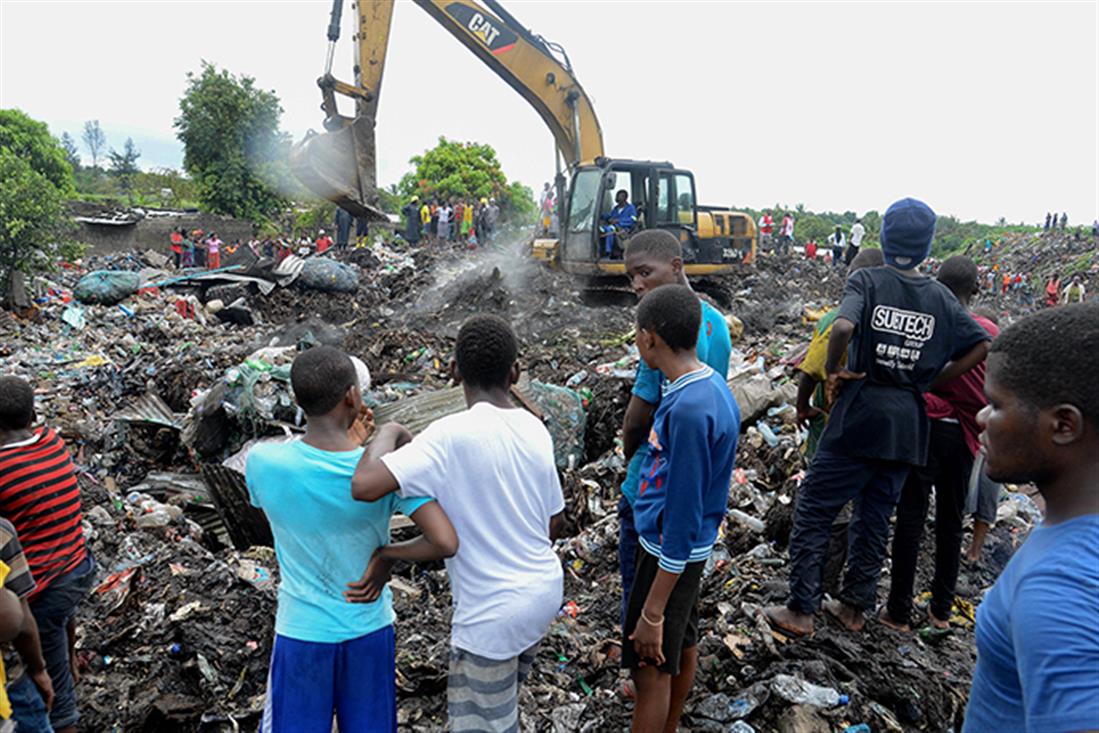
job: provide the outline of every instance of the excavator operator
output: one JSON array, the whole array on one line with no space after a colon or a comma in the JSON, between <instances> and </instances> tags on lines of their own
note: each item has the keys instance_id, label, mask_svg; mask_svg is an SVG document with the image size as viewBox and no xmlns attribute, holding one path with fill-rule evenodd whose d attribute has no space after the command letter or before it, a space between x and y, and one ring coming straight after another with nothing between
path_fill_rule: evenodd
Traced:
<instances>
[{"instance_id":1,"label":"excavator operator","mask_svg":"<svg viewBox=\"0 0 1099 733\"><path fill-rule=\"evenodd\" d=\"M617 241L621 235L627 235L634 229L638 220L638 212L635 206L628 202L629 193L623 189L616 192L616 205L607 213L602 215L601 219L607 223L602 227L603 247L603 255L608 258L613 258L617 245L621 253L621 243Z\"/></svg>"}]
</instances>

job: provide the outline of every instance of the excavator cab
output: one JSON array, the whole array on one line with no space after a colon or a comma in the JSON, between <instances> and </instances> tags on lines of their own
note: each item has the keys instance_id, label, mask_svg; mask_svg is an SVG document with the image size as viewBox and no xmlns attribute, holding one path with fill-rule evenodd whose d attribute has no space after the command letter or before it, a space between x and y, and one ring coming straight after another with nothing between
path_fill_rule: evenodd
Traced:
<instances>
[{"instance_id":1,"label":"excavator cab","mask_svg":"<svg viewBox=\"0 0 1099 733\"><path fill-rule=\"evenodd\" d=\"M600 158L593 165L579 166L574 173L557 253L559 265L569 271L588 274L620 274L625 271L621 253L630 237L646 229L663 229L672 233L682 244L688 272L706 273L722 271L742 259L741 248L732 235L732 227L721 211L697 206L694 177L690 171L675 168L672 163ZM614 205L615 193L624 189L638 212L637 223L628 231L613 231L614 247L608 247L607 216ZM746 227L741 221L741 241L746 237L754 240L754 231L748 218ZM720 222L723 231L715 234L715 221ZM705 227L705 236L699 236L700 223Z\"/></svg>"}]
</instances>

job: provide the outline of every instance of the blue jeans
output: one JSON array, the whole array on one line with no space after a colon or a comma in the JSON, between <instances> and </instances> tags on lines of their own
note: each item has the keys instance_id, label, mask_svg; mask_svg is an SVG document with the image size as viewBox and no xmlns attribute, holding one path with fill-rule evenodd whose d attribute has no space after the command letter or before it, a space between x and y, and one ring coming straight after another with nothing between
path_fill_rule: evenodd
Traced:
<instances>
[{"instance_id":1,"label":"blue jeans","mask_svg":"<svg viewBox=\"0 0 1099 733\"><path fill-rule=\"evenodd\" d=\"M848 564L839 598L861 611L873 608L889 531L889 522L911 467L905 464L867 460L819 449L812 463L807 477L798 494L790 546L790 597L786 606L797 613L813 614L819 607L822 593L821 580L833 521L848 501L854 501L849 529Z\"/></svg>"},{"instance_id":2,"label":"blue jeans","mask_svg":"<svg viewBox=\"0 0 1099 733\"><path fill-rule=\"evenodd\" d=\"M42 650L55 693L54 705L50 713L50 724L57 729L75 726L80 717L77 707L70 665L68 623L74 616L79 605L94 586L96 565L90 551L87 549L87 557L72 570L53 581L46 589L28 603L38 626Z\"/></svg>"},{"instance_id":3,"label":"blue jeans","mask_svg":"<svg viewBox=\"0 0 1099 733\"><path fill-rule=\"evenodd\" d=\"M635 527L633 509L625 496L621 496L618 504L619 524L619 536L618 555L622 584L622 596L620 612L620 623L625 624L626 613L630 595L636 573L636 564L637 552L639 545L638 534Z\"/></svg>"},{"instance_id":4,"label":"blue jeans","mask_svg":"<svg viewBox=\"0 0 1099 733\"><path fill-rule=\"evenodd\" d=\"M53 733L54 729L50 724L48 711L37 687L27 674L22 674L16 679L8 683L7 692L12 708L12 718L17 724L16 733Z\"/></svg>"}]
</instances>

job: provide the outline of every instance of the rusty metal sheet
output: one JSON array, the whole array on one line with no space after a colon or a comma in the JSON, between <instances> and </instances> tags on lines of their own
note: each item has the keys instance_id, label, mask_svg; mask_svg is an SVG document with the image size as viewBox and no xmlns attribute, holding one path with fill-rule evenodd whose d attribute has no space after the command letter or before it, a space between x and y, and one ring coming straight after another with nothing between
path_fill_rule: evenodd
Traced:
<instances>
[{"instance_id":1,"label":"rusty metal sheet","mask_svg":"<svg viewBox=\"0 0 1099 733\"><path fill-rule=\"evenodd\" d=\"M161 425L178 430L182 428L185 416L174 412L156 393L148 392L128 406L115 414L112 419L130 422L147 423Z\"/></svg>"}]
</instances>

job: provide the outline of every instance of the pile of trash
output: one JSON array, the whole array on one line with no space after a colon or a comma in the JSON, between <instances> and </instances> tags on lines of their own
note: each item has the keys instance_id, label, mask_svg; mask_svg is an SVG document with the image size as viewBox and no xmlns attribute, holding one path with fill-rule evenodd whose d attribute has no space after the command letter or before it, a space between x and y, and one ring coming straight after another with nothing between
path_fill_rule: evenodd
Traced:
<instances>
[{"instance_id":1,"label":"pile of trash","mask_svg":"<svg viewBox=\"0 0 1099 733\"><path fill-rule=\"evenodd\" d=\"M134 252L94 258L28 281L34 306L15 315L0 312L0 353L8 370L28 377L37 388L39 412L72 446L84 493L85 527L100 566L98 587L78 618L78 652L85 668L79 690L89 731L255 731L262 709L278 575L265 519L249 506L242 476L244 453L259 440L285 440L303 428L288 385L288 365L300 350L321 343L338 345L364 361L371 375L363 393L379 421L399 420L415 431L465 404L448 371L461 321L473 313L496 312L516 324L523 375L513 401L544 419L554 437L568 508L567 536L556 544L566 570L566 599L520 698L524 731L622 730L632 706L621 694L616 502L625 467L619 431L639 357L633 342L632 294L621 288L598 295L596 306L574 277L532 263L517 246L468 251L462 246L434 243L412 251L377 240L366 248L274 266L246 255L219 272L165 273L162 255ZM955 628L948 634L899 635L872 623L863 635L850 635L825 622L811 640L791 640L765 626L758 609L783 599L793 499L805 473L792 370L819 316L838 300L843 279L825 263L765 257L729 276L696 283L729 314L734 341L728 381L742 409L743 431L723 536L705 575L701 606L700 668L685 722L694 731L947 730L959 722L973 665L972 610L1038 515L1031 502L1015 493L1003 502L984 567L963 570ZM400 730L435 731L444 728L450 594L442 565L414 566L395 579Z\"/></svg>"}]
</instances>

